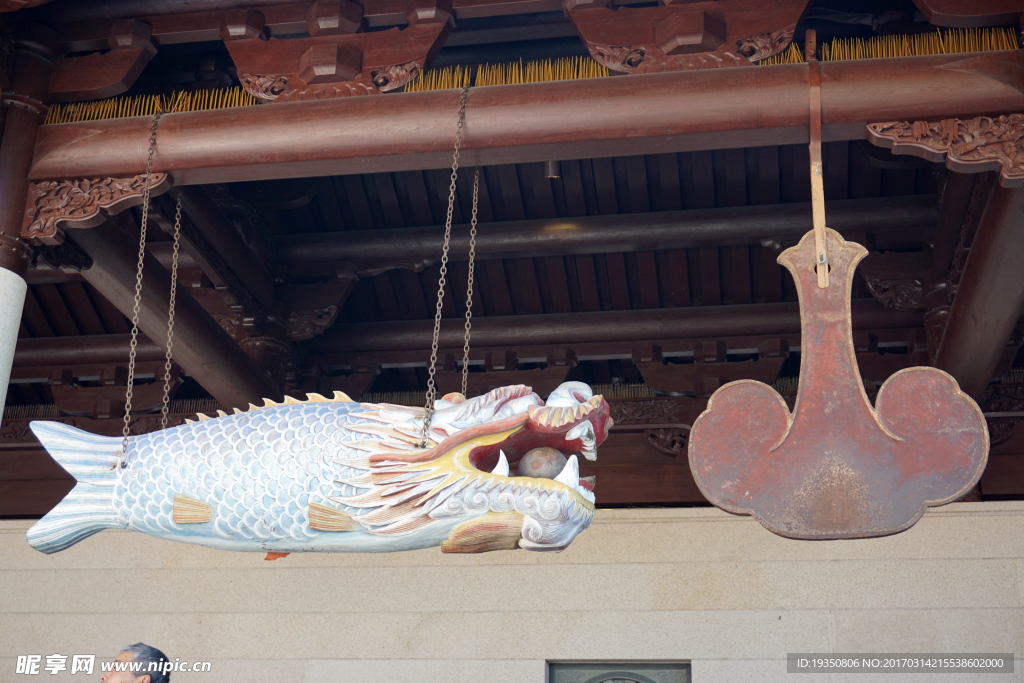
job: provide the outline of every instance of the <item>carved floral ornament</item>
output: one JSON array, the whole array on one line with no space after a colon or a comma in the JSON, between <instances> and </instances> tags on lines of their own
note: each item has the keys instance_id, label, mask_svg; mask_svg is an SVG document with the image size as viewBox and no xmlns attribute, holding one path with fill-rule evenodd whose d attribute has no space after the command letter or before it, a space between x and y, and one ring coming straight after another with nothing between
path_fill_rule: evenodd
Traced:
<instances>
[{"instance_id":1,"label":"carved floral ornament","mask_svg":"<svg viewBox=\"0 0 1024 683\"><path fill-rule=\"evenodd\" d=\"M239 79L243 88L255 97L265 102L282 101L302 101L377 94L395 90L414 80L420 73L421 65L415 61L407 63L376 68L360 74L352 80L343 82L315 84L311 85L299 78L286 75L238 73Z\"/></svg>"},{"instance_id":2,"label":"carved floral ornament","mask_svg":"<svg viewBox=\"0 0 1024 683\"><path fill-rule=\"evenodd\" d=\"M1001 386L996 385L983 400L992 447L998 446L1008 441L1012 437L1017 426L1024 418L1024 386L1015 385Z\"/></svg>"},{"instance_id":3,"label":"carved floral ornament","mask_svg":"<svg viewBox=\"0 0 1024 683\"><path fill-rule=\"evenodd\" d=\"M333 305L318 309L293 311L289 316L286 323L286 335L288 339L295 341L301 341L310 339L323 333L335 320L339 310L337 306Z\"/></svg>"},{"instance_id":4,"label":"carved floral ornament","mask_svg":"<svg viewBox=\"0 0 1024 683\"><path fill-rule=\"evenodd\" d=\"M654 423L666 423L678 421L682 411L680 404L670 399L651 399L638 401L614 401L610 403L612 417L616 425Z\"/></svg>"},{"instance_id":5,"label":"carved floral ornament","mask_svg":"<svg viewBox=\"0 0 1024 683\"><path fill-rule=\"evenodd\" d=\"M617 72L637 74L745 66L780 53L792 42L795 27L789 27L775 32L748 37L735 41L735 49L730 49L725 44L716 51L693 54L668 55L653 45L632 46L626 45L622 46L602 45L588 41L588 49L595 60L609 69Z\"/></svg>"},{"instance_id":6,"label":"carved floral ornament","mask_svg":"<svg viewBox=\"0 0 1024 683\"><path fill-rule=\"evenodd\" d=\"M891 149L894 154L911 154L935 163L945 161L947 167L957 172L972 173L993 170L1000 172L1000 184L1006 187L1024 186L1024 114L1016 113L994 117L979 116L968 120L945 119L938 122L916 121L902 121L867 124L867 137L874 145Z\"/></svg>"},{"instance_id":7,"label":"carved floral ornament","mask_svg":"<svg viewBox=\"0 0 1024 683\"><path fill-rule=\"evenodd\" d=\"M146 174L142 174L127 178L107 178L49 181L30 183L21 237L32 244L56 245L63 242L63 228L87 228L96 226L103 222L105 214L115 214L128 207L139 204L145 188ZM171 187L167 173L153 173L151 183L151 194L161 194Z\"/></svg>"},{"instance_id":8,"label":"carved floral ornament","mask_svg":"<svg viewBox=\"0 0 1024 683\"><path fill-rule=\"evenodd\" d=\"M751 62L757 62L780 53L792 42L795 26L765 34L760 34L736 41L737 51Z\"/></svg>"},{"instance_id":9,"label":"carved floral ornament","mask_svg":"<svg viewBox=\"0 0 1024 683\"><path fill-rule=\"evenodd\" d=\"M882 279L865 276L865 282L872 296L888 308L898 310L918 310L924 307L924 285L919 279Z\"/></svg>"}]
</instances>

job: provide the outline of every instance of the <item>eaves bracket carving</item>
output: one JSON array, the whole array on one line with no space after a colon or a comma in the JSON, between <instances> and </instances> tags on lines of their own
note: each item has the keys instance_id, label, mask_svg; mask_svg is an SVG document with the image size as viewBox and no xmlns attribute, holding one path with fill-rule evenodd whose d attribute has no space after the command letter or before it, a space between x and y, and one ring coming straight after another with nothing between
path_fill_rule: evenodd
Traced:
<instances>
[{"instance_id":1,"label":"eaves bracket carving","mask_svg":"<svg viewBox=\"0 0 1024 683\"><path fill-rule=\"evenodd\" d=\"M936 163L943 162L951 170L963 173L976 173L996 170L1000 175L1000 184L1004 187L1019 187L1024 185L1024 112L991 117L981 116L966 120L946 119L937 122L919 121L899 121L867 124L867 138L872 144L889 149L895 154L909 154Z\"/></svg>"},{"instance_id":2,"label":"eaves bracket carving","mask_svg":"<svg viewBox=\"0 0 1024 683\"><path fill-rule=\"evenodd\" d=\"M141 204L146 184L146 174L124 178L101 178L30 182L21 234L21 238L33 245L57 245L64 241L64 230L94 227L103 223L107 216L116 214L129 207ZM153 173L151 177L151 196L162 194L171 188L171 180L167 173Z\"/></svg>"}]
</instances>

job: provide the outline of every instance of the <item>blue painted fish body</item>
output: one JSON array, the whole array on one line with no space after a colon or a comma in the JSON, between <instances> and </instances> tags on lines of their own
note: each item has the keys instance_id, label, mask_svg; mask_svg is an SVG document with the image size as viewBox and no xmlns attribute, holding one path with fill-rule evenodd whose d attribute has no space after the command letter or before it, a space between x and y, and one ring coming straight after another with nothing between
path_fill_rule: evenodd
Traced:
<instances>
[{"instance_id":1,"label":"blue painted fish body","mask_svg":"<svg viewBox=\"0 0 1024 683\"><path fill-rule=\"evenodd\" d=\"M412 408L317 398L309 402L278 404L128 438L127 465L120 468L121 438L92 435L62 423L34 422L30 427L53 457L79 481L72 493L28 532L29 543L43 552L57 552L105 528L131 529L169 540L195 543L226 550L289 552L378 552L424 548L441 544L460 523L488 514L513 512L528 516L538 509L548 516L529 522L537 539L576 535L591 519L593 496L558 484L524 485L525 478L498 477L454 461L452 452L470 453L470 445L492 441L491 428L508 431L506 422L522 432L530 408L536 413L540 400L526 387L512 387L458 405L442 405L426 451L418 446L422 411Z\"/></svg>"}]
</instances>

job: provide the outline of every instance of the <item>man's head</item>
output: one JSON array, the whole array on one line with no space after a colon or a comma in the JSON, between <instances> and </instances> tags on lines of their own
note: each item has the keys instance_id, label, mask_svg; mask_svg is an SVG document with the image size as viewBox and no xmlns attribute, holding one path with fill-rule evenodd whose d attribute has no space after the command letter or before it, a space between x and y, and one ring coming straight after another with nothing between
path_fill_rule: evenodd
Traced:
<instances>
[{"instance_id":1,"label":"man's head","mask_svg":"<svg viewBox=\"0 0 1024 683\"><path fill-rule=\"evenodd\" d=\"M137 643L123 648L114 661L128 663L135 662L140 664L136 671L118 671L104 672L101 677L101 683L169 683L170 679L169 673L165 673L162 664L168 660L167 656L159 650L143 643Z\"/></svg>"}]
</instances>

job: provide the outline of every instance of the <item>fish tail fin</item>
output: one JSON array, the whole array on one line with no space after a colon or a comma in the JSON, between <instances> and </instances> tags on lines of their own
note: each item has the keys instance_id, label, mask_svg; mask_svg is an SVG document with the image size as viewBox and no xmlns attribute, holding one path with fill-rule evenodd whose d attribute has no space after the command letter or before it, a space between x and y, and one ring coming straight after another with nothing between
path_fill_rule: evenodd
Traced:
<instances>
[{"instance_id":1,"label":"fish tail fin","mask_svg":"<svg viewBox=\"0 0 1024 683\"><path fill-rule=\"evenodd\" d=\"M30 422L30 428L46 450L64 469L76 479L76 484L57 506L30 528L27 534L28 543L36 549L47 554L58 552L106 528L118 528L122 526L113 502L114 488L118 480L117 466L121 452L121 438L95 435L62 423L41 421Z\"/></svg>"}]
</instances>

